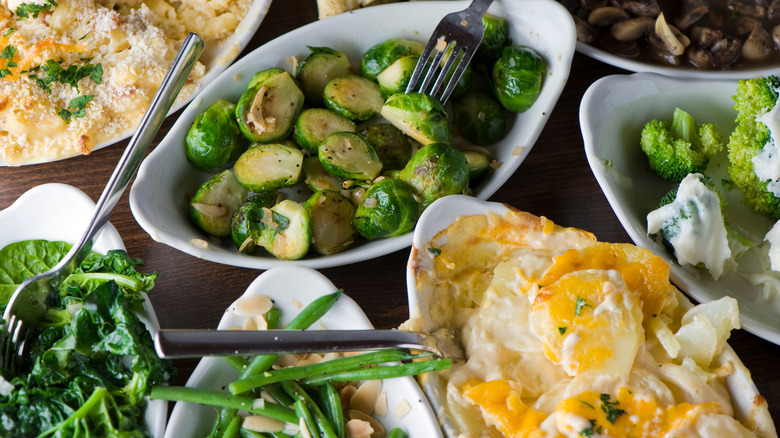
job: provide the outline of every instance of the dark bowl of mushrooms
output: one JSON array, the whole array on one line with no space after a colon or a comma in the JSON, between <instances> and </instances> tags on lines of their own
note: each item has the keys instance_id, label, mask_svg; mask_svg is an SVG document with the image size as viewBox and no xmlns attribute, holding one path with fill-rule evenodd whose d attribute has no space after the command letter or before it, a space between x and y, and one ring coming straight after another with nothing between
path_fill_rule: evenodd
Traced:
<instances>
[{"instance_id":1,"label":"dark bowl of mushrooms","mask_svg":"<svg viewBox=\"0 0 780 438\"><path fill-rule=\"evenodd\" d=\"M577 26L577 51L626 70L641 72L653 72L680 77L704 77L726 79L739 79L769 74L780 67L780 0L558 0L571 14Z\"/></svg>"}]
</instances>

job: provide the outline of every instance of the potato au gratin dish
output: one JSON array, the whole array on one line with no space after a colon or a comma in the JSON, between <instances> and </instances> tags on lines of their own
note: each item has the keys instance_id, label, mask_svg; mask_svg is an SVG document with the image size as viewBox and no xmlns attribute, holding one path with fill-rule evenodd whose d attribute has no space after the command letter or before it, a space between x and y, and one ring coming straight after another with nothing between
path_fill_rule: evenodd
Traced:
<instances>
[{"instance_id":1,"label":"potato au gratin dish","mask_svg":"<svg viewBox=\"0 0 780 438\"><path fill-rule=\"evenodd\" d=\"M0 0L0 162L11 166L50 161L81 154L89 154L96 145L121 137L136 127L155 94L186 35L194 31L203 37L208 48L222 42L234 32L248 10L253 0ZM196 88L196 81L207 72L204 64L198 63L177 99L186 99Z\"/></svg>"},{"instance_id":2,"label":"potato au gratin dish","mask_svg":"<svg viewBox=\"0 0 780 438\"><path fill-rule=\"evenodd\" d=\"M420 383L434 395L437 412L451 436L472 437L777 437L765 400L757 393L746 369L726 342L731 330L739 327L737 303L729 297L694 307L669 280L669 265L650 251L630 244L598 242L588 231L562 227L545 218L507 208L505 212L462 216L421 246L416 240L409 263L416 304L402 329L431 332L442 327L457 331L468 359L449 370L425 376Z\"/></svg>"}]
</instances>

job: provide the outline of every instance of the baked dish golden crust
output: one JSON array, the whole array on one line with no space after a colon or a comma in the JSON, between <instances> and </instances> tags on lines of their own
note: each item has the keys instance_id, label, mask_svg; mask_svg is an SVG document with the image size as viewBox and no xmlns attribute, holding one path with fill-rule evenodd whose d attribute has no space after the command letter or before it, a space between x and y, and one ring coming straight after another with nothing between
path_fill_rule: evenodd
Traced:
<instances>
[{"instance_id":1,"label":"baked dish golden crust","mask_svg":"<svg viewBox=\"0 0 780 438\"><path fill-rule=\"evenodd\" d=\"M95 146L122 136L137 126L187 34L194 31L203 37L208 47L219 43L232 34L246 13L252 0L191 0L183 1L149 0L0 0L0 146L0 162L10 166L49 161L91 152ZM197 88L195 82L206 73L205 65L198 63L179 96L181 102Z\"/></svg>"},{"instance_id":2,"label":"baked dish golden crust","mask_svg":"<svg viewBox=\"0 0 780 438\"><path fill-rule=\"evenodd\" d=\"M669 280L669 266L652 252L632 245L597 242L592 234L578 229L561 227L544 218L515 210L502 215L494 214L461 217L421 248L414 247L409 267L414 271L419 308L402 328L431 332L442 327L457 330L468 360L454 364L452 369L424 377L423 386L440 389L439 414L449 418L462 437L773 437L777 435L764 399L756 393L748 372L726 343L731 330L739 327L736 299L728 298L693 307Z\"/></svg>"}]
</instances>

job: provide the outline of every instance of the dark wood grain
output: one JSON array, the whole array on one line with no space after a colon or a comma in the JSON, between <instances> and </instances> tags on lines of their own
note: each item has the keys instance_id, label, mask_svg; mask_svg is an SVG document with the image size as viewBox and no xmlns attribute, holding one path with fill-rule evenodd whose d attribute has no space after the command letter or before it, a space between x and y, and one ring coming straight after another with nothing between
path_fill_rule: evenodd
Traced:
<instances>
[{"instance_id":1,"label":"dark wood grain","mask_svg":"<svg viewBox=\"0 0 780 438\"><path fill-rule=\"evenodd\" d=\"M626 72L578 54L574 58L570 77L560 99L538 141L521 167L491 199L549 218L561 225L579 227L593 232L600 240L618 242L630 241L608 204L587 164L578 121L579 104L583 94L589 85L602 76ZM226 266L200 260L152 240L136 223L128 204L128 189L110 219L120 233L130 254L146 260L148 269L159 273L157 285L150 297L162 327L169 328L212 328L216 326L224 310L262 272L254 270ZM405 266L409 250L402 250L385 256L353 265L320 270L323 274L360 304L375 326L381 328L395 328L408 316L405 286ZM43 165L0 168L0 209L5 208L24 192L37 185L50 182L66 183L78 187L96 201L127 143L123 142L88 155ZM750 370L759 390L768 401L774 418L780 418L780 374L776 371L780 360L780 347L743 331L735 331L730 342ZM317 18L315 0L274 1L267 16L245 52ZM192 360L176 361L179 372L177 383L183 384L197 361ZM175 114L167 119L152 148L159 142L176 118Z\"/></svg>"}]
</instances>

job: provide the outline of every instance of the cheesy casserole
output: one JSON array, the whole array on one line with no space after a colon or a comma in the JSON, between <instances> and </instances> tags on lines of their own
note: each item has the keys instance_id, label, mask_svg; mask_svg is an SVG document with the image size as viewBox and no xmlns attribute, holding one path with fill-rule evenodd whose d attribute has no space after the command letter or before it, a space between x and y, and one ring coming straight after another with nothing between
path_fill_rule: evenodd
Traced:
<instances>
[{"instance_id":1,"label":"cheesy casserole","mask_svg":"<svg viewBox=\"0 0 780 438\"><path fill-rule=\"evenodd\" d=\"M457 330L468 359L449 370L424 377L423 385L440 389L440 414L450 419L462 437L777 437L765 400L757 393L747 401L748 409L737 408L729 379L750 375L726 344L731 329L739 327L737 301L729 297L693 308L669 280L669 266L652 252L632 245L597 242L592 234L578 229L561 227L544 218L509 209L505 215L491 214L461 217L421 247L413 247L409 268L414 273L419 309L402 329L432 332L443 327Z\"/></svg>"},{"instance_id":2,"label":"cheesy casserole","mask_svg":"<svg viewBox=\"0 0 780 438\"><path fill-rule=\"evenodd\" d=\"M204 38L208 50L232 34L248 10L251 0L0 0L0 135L0 163L15 165L49 161L90 152L96 145L120 137L136 127L163 79L183 40L189 32L196 32ZM205 65L198 63L178 97L184 100L196 87L195 81L206 73Z\"/></svg>"}]
</instances>

